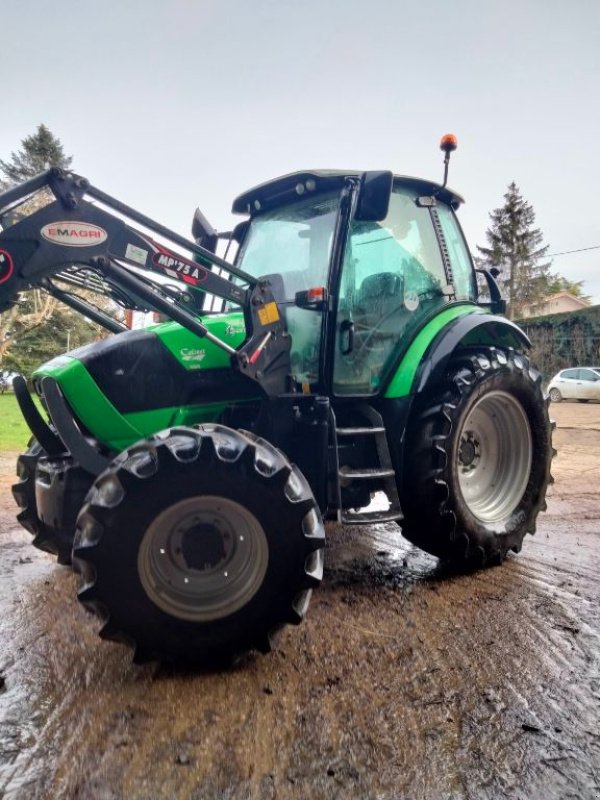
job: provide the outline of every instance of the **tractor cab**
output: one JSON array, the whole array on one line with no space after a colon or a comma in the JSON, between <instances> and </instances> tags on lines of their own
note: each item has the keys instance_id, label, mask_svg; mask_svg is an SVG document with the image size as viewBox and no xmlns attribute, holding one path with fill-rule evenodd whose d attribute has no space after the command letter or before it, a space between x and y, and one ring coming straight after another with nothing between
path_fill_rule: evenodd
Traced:
<instances>
[{"instance_id":1,"label":"tractor cab","mask_svg":"<svg viewBox=\"0 0 600 800\"><path fill-rule=\"evenodd\" d=\"M245 224L235 265L245 272L257 276L282 275L279 303L284 310L291 339L292 380L313 392L324 392L331 396L369 396L381 393L417 330L446 304L477 301L477 289L472 261L454 212L462 199L439 184L385 173L318 171L291 174L252 189L236 199L232 211L251 215Z\"/></svg>"}]
</instances>

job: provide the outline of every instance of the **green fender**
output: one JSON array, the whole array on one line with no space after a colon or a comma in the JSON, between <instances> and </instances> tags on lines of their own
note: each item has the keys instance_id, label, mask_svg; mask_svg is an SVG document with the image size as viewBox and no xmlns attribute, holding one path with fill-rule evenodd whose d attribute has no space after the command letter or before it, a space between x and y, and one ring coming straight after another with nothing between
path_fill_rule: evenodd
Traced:
<instances>
[{"instance_id":1,"label":"green fender","mask_svg":"<svg viewBox=\"0 0 600 800\"><path fill-rule=\"evenodd\" d=\"M518 349L530 349L531 342L523 331L514 323L504 317L491 314L484 309L470 304L462 304L447 308L438 314L421 329L411 344L394 372L384 392L384 398L399 398L418 393L441 380L450 357L459 347L482 345Z\"/></svg>"}]
</instances>

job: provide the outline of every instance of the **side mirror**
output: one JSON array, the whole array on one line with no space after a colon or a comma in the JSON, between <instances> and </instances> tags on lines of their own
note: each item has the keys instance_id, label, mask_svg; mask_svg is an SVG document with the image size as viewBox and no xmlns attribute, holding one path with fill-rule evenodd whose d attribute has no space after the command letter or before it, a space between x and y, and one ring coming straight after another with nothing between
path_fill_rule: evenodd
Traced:
<instances>
[{"instance_id":1,"label":"side mirror","mask_svg":"<svg viewBox=\"0 0 600 800\"><path fill-rule=\"evenodd\" d=\"M232 234L233 239L237 244L241 244L248 230L250 224L250 220L244 220L235 225Z\"/></svg>"},{"instance_id":2,"label":"side mirror","mask_svg":"<svg viewBox=\"0 0 600 800\"><path fill-rule=\"evenodd\" d=\"M328 294L325 287L316 287L303 291L296 292L295 297L295 305L300 308L308 310L320 311L324 311L328 309Z\"/></svg>"},{"instance_id":3,"label":"side mirror","mask_svg":"<svg viewBox=\"0 0 600 800\"><path fill-rule=\"evenodd\" d=\"M393 177L391 171L369 171L363 173L361 177L355 219L359 221L372 222L382 221L387 216L392 189Z\"/></svg>"},{"instance_id":4,"label":"side mirror","mask_svg":"<svg viewBox=\"0 0 600 800\"><path fill-rule=\"evenodd\" d=\"M216 252L218 238L218 234L216 229L212 227L206 218L202 213L198 207L194 214L192 225L192 235L195 243L212 253Z\"/></svg>"}]
</instances>

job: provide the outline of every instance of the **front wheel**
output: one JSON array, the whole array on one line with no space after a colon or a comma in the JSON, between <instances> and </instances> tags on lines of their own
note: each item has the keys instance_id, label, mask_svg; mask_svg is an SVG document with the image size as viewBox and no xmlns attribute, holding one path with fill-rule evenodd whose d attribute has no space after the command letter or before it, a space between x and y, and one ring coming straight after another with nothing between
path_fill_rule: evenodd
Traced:
<instances>
[{"instance_id":1,"label":"front wheel","mask_svg":"<svg viewBox=\"0 0 600 800\"><path fill-rule=\"evenodd\" d=\"M549 396L551 401L556 403L561 402L562 398L562 396L559 390L555 388L552 388L549 393Z\"/></svg>"},{"instance_id":2,"label":"front wheel","mask_svg":"<svg viewBox=\"0 0 600 800\"><path fill-rule=\"evenodd\" d=\"M80 514L74 548L74 564L84 580L78 598L106 621L101 636L129 642L136 648L136 659L199 663L223 663L250 649L269 651L274 633L286 623L300 623L307 608L311 591L322 579L324 534L321 516L305 478L279 451L262 439L219 425L205 425L199 429L177 428L142 442L119 456L97 479Z\"/></svg>"},{"instance_id":3,"label":"front wheel","mask_svg":"<svg viewBox=\"0 0 600 800\"><path fill-rule=\"evenodd\" d=\"M472 566L501 563L509 549L519 552L525 534L534 532L538 513L545 508L545 492L550 479L552 452L550 423L540 375L522 354L491 349L473 354L465 352L451 363L444 386L427 396L419 398L408 430L401 493L404 514L403 533L412 542L428 552L459 565Z\"/></svg>"},{"instance_id":4,"label":"front wheel","mask_svg":"<svg viewBox=\"0 0 600 800\"><path fill-rule=\"evenodd\" d=\"M19 456L17 463L17 473L19 480L12 487L12 493L21 510L16 519L33 537L32 543L36 548L56 556L58 563L62 565L71 565L71 553L75 529L74 523L57 527L52 527L40 518L36 500L36 470L39 459L44 457L48 454L36 440L32 439L27 451Z\"/></svg>"}]
</instances>

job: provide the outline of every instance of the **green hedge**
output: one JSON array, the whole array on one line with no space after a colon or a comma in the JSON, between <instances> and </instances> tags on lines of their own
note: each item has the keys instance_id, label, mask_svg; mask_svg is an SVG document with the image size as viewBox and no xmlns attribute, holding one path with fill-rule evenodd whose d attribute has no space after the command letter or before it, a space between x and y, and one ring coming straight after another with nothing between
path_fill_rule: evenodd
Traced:
<instances>
[{"instance_id":1,"label":"green hedge","mask_svg":"<svg viewBox=\"0 0 600 800\"><path fill-rule=\"evenodd\" d=\"M600 304L579 311L556 314L522 320L518 323L530 338L532 342L531 358L540 370L546 380L550 379L558 370L579 365L596 366L600 365Z\"/></svg>"}]
</instances>

